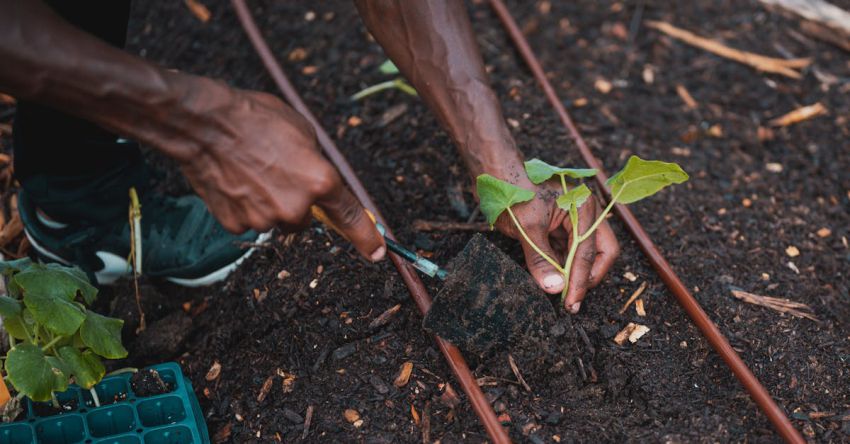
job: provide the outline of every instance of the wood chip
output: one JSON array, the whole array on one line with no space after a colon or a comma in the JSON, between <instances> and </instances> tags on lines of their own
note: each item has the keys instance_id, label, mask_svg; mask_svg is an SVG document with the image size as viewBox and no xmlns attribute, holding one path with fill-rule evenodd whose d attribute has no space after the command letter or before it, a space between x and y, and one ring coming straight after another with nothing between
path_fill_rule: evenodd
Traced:
<instances>
[{"instance_id":1,"label":"wood chip","mask_svg":"<svg viewBox=\"0 0 850 444\"><path fill-rule=\"evenodd\" d=\"M421 420L418 412L412 403L411 405L410 403L410 413L415 425L419 426Z\"/></svg>"},{"instance_id":2,"label":"wood chip","mask_svg":"<svg viewBox=\"0 0 850 444\"><path fill-rule=\"evenodd\" d=\"M805 121L828 113L826 107L819 102L815 103L816 104L801 107L789 112L782 116L771 120L769 123L772 126L778 126L782 127L791 125Z\"/></svg>"},{"instance_id":3,"label":"wood chip","mask_svg":"<svg viewBox=\"0 0 850 444\"><path fill-rule=\"evenodd\" d=\"M508 353L508 361L512 371L519 382L527 392L532 392L531 387L527 384L522 375L512 355Z\"/></svg>"},{"instance_id":4,"label":"wood chip","mask_svg":"<svg viewBox=\"0 0 850 444\"><path fill-rule=\"evenodd\" d=\"M362 124L362 122L363 122L361 118L357 116L350 116L347 121L348 126L352 127L356 127Z\"/></svg>"},{"instance_id":5,"label":"wood chip","mask_svg":"<svg viewBox=\"0 0 850 444\"><path fill-rule=\"evenodd\" d=\"M636 312L638 316L645 317L646 313L644 305L644 301L642 298L638 298L635 302L635 306Z\"/></svg>"},{"instance_id":6,"label":"wood chip","mask_svg":"<svg viewBox=\"0 0 850 444\"><path fill-rule=\"evenodd\" d=\"M784 168L782 164L774 162L770 162L770 163L765 164L765 169L770 172L775 173L780 173L782 172Z\"/></svg>"},{"instance_id":7,"label":"wood chip","mask_svg":"<svg viewBox=\"0 0 850 444\"><path fill-rule=\"evenodd\" d=\"M211 18L211 14L208 8L197 0L184 0L185 4L193 15L200 21L204 23L208 22Z\"/></svg>"},{"instance_id":8,"label":"wood chip","mask_svg":"<svg viewBox=\"0 0 850 444\"><path fill-rule=\"evenodd\" d=\"M803 303L793 301L788 299L759 295L739 290L731 290L734 297L748 303L765 307L797 317L809 319L816 322L819 322L818 318L813 314L813 310L807 305Z\"/></svg>"},{"instance_id":9,"label":"wood chip","mask_svg":"<svg viewBox=\"0 0 850 444\"><path fill-rule=\"evenodd\" d=\"M408 361L403 363L400 369L398 376L395 378L394 383L395 386L400 388L405 386L409 381L413 368L413 362Z\"/></svg>"},{"instance_id":10,"label":"wood chip","mask_svg":"<svg viewBox=\"0 0 850 444\"><path fill-rule=\"evenodd\" d=\"M274 382L274 376L268 376L264 382L258 394L257 398L257 402L263 402L266 398L272 387Z\"/></svg>"},{"instance_id":11,"label":"wood chip","mask_svg":"<svg viewBox=\"0 0 850 444\"><path fill-rule=\"evenodd\" d=\"M674 38L717 55L754 68L759 71L774 73L797 79L802 77L801 73L796 70L808 67L813 62L811 58L782 59L769 57L732 48L710 39L704 38L666 22L649 20L645 22L646 26L657 30Z\"/></svg>"},{"instance_id":12,"label":"wood chip","mask_svg":"<svg viewBox=\"0 0 850 444\"><path fill-rule=\"evenodd\" d=\"M594 86L596 90L603 94L608 94L613 88L612 83L602 78L599 78L595 81Z\"/></svg>"},{"instance_id":13,"label":"wood chip","mask_svg":"<svg viewBox=\"0 0 850 444\"><path fill-rule=\"evenodd\" d=\"M632 343L634 343L651 330L647 326L630 322L614 337L614 342L618 345L624 345L627 340Z\"/></svg>"},{"instance_id":14,"label":"wood chip","mask_svg":"<svg viewBox=\"0 0 850 444\"><path fill-rule=\"evenodd\" d=\"M344 412L344 417L346 421L353 424L355 422L361 419L360 415L358 411L353 409L346 409Z\"/></svg>"},{"instance_id":15,"label":"wood chip","mask_svg":"<svg viewBox=\"0 0 850 444\"><path fill-rule=\"evenodd\" d=\"M624 273L623 277L630 281L630 282L634 282L637 280L637 276L633 273L629 271L629 272Z\"/></svg>"},{"instance_id":16,"label":"wood chip","mask_svg":"<svg viewBox=\"0 0 850 444\"><path fill-rule=\"evenodd\" d=\"M294 62L299 62L305 60L308 54L308 52L305 48L297 47L290 52L287 57L289 61Z\"/></svg>"},{"instance_id":17,"label":"wood chip","mask_svg":"<svg viewBox=\"0 0 850 444\"><path fill-rule=\"evenodd\" d=\"M644 292L648 285L647 281L644 281L633 293L627 301L619 311L619 314L624 314L628 308L636 299L640 297L643 292Z\"/></svg>"},{"instance_id":18,"label":"wood chip","mask_svg":"<svg viewBox=\"0 0 850 444\"><path fill-rule=\"evenodd\" d=\"M682 100L689 109L698 109L698 104L695 99L694 99L686 88L681 84L677 84L675 87L677 93Z\"/></svg>"},{"instance_id":19,"label":"wood chip","mask_svg":"<svg viewBox=\"0 0 850 444\"><path fill-rule=\"evenodd\" d=\"M795 246L791 245L786 248L785 253L790 257L796 257L800 255L800 253L799 249Z\"/></svg>"},{"instance_id":20,"label":"wood chip","mask_svg":"<svg viewBox=\"0 0 850 444\"><path fill-rule=\"evenodd\" d=\"M218 361L214 361L214 362L208 371L205 377L206 381L212 381L216 380L220 376L221 370L221 365Z\"/></svg>"},{"instance_id":21,"label":"wood chip","mask_svg":"<svg viewBox=\"0 0 850 444\"><path fill-rule=\"evenodd\" d=\"M445 383L444 390L440 397L440 402L452 409L458 406L461 401L457 393L453 388L450 383Z\"/></svg>"},{"instance_id":22,"label":"wood chip","mask_svg":"<svg viewBox=\"0 0 850 444\"><path fill-rule=\"evenodd\" d=\"M372 321L371 321L369 325L369 329L375 329L383 326L390 322L390 321L399 311L402 305L398 304L388 309Z\"/></svg>"},{"instance_id":23,"label":"wood chip","mask_svg":"<svg viewBox=\"0 0 850 444\"><path fill-rule=\"evenodd\" d=\"M296 375L286 372L281 369L277 369L276 374L282 378L282 391L284 394L291 393L294 389L294 384L296 380Z\"/></svg>"}]
</instances>

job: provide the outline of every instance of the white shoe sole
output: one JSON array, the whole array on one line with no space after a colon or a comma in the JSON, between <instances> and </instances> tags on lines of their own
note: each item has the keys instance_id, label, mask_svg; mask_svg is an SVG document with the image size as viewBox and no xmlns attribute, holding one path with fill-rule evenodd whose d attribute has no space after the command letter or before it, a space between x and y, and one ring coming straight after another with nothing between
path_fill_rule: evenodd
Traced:
<instances>
[{"instance_id":1,"label":"white shoe sole","mask_svg":"<svg viewBox=\"0 0 850 444\"><path fill-rule=\"evenodd\" d=\"M126 259L112 253L101 251L94 253L100 258L104 265L103 269L94 273L97 283L103 285L112 284L120 278L132 276L132 268ZM165 279L175 284L187 287L196 287L207 286L222 281L238 268L242 262L253 254L255 248L251 247L239 258L233 262L207 275L197 278L190 279L167 277ZM69 261L57 255L39 244L25 229L25 234L31 245L40 254L50 259L66 265L72 265ZM261 233L253 243L257 244L263 244L271 238L271 231L265 233Z\"/></svg>"}]
</instances>

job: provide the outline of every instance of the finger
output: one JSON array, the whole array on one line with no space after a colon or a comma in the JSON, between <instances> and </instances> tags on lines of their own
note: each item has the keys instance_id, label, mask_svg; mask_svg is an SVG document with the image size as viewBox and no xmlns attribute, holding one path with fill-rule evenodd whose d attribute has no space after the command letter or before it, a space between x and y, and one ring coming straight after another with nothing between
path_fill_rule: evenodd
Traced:
<instances>
[{"instance_id":1,"label":"finger","mask_svg":"<svg viewBox=\"0 0 850 444\"><path fill-rule=\"evenodd\" d=\"M317 205L325 212L336 230L344 237L352 243L361 255L374 262L383 259L386 253L386 247L383 238L372 221L368 216L360 203L347 188L346 189L339 180L338 186L324 197L317 201Z\"/></svg>"},{"instance_id":2,"label":"finger","mask_svg":"<svg viewBox=\"0 0 850 444\"><path fill-rule=\"evenodd\" d=\"M552 294L556 294L563 290L564 284L564 280L562 274L548 261L542 256L523 238L520 239L525 256L528 269L531 274L541 288L546 292ZM545 226L540 228L527 230L527 234L530 240L545 254L554 260L558 257L550 245L548 234Z\"/></svg>"},{"instance_id":3,"label":"finger","mask_svg":"<svg viewBox=\"0 0 850 444\"><path fill-rule=\"evenodd\" d=\"M594 236L592 236L578 245L570 272L569 286L566 297L564 301L565 309L571 313L577 313L589 287L589 281L593 262L596 256L596 246ZM579 212L578 233L584 233L592 225L595 220L597 211L597 207L593 202L592 204L583 206Z\"/></svg>"},{"instance_id":4,"label":"finger","mask_svg":"<svg viewBox=\"0 0 850 444\"><path fill-rule=\"evenodd\" d=\"M611 267L620 253L620 246L614 233L607 221L599 226L596 232L596 245L597 255L593 264L590 275L590 287L595 287L600 283Z\"/></svg>"}]
</instances>

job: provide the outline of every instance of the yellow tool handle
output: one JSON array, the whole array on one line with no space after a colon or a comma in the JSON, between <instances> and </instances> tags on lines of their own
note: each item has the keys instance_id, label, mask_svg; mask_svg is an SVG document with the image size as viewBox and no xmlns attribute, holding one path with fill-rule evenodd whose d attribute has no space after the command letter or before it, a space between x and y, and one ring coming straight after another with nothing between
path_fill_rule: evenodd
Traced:
<instances>
[{"instance_id":1,"label":"yellow tool handle","mask_svg":"<svg viewBox=\"0 0 850 444\"><path fill-rule=\"evenodd\" d=\"M345 239L350 241L344 233L333 223L329 217L321 207L314 205L310 209L313 217L320 222L330 228ZM367 209L364 209L367 215L373 223L377 223L375 216Z\"/></svg>"}]
</instances>

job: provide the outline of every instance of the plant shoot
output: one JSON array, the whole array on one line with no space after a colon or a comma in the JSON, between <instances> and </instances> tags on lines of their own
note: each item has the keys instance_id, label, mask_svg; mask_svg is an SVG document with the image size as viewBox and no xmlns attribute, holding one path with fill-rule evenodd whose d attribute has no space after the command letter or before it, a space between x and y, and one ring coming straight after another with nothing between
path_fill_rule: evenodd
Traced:
<instances>
[{"instance_id":1,"label":"plant shoot","mask_svg":"<svg viewBox=\"0 0 850 444\"><path fill-rule=\"evenodd\" d=\"M538 159L533 159L525 162L526 173L533 184L540 184L557 176L560 183L562 192L556 200L558 206L569 214L572 230L572 241L564 264L560 265L555 259L545 254L529 238L511 209L515 205L532 200L535 196L533 192L485 174L478 176L477 187L481 210L492 227L500 215L506 212L522 237L535 251L564 276L565 285L561 295L561 304L565 300L569 287L570 273L578 246L584 241L588 239L605 219L615 204L629 204L650 196L670 185L684 183L689 177L677 164L658 161L648 161L632 155L624 168L609 178L606 184L611 190L611 200L599 216L584 233L579 233L578 224L579 208L591 198L591 192L587 185L580 183L581 179L596 175L596 169L565 168L553 166Z\"/></svg>"}]
</instances>

